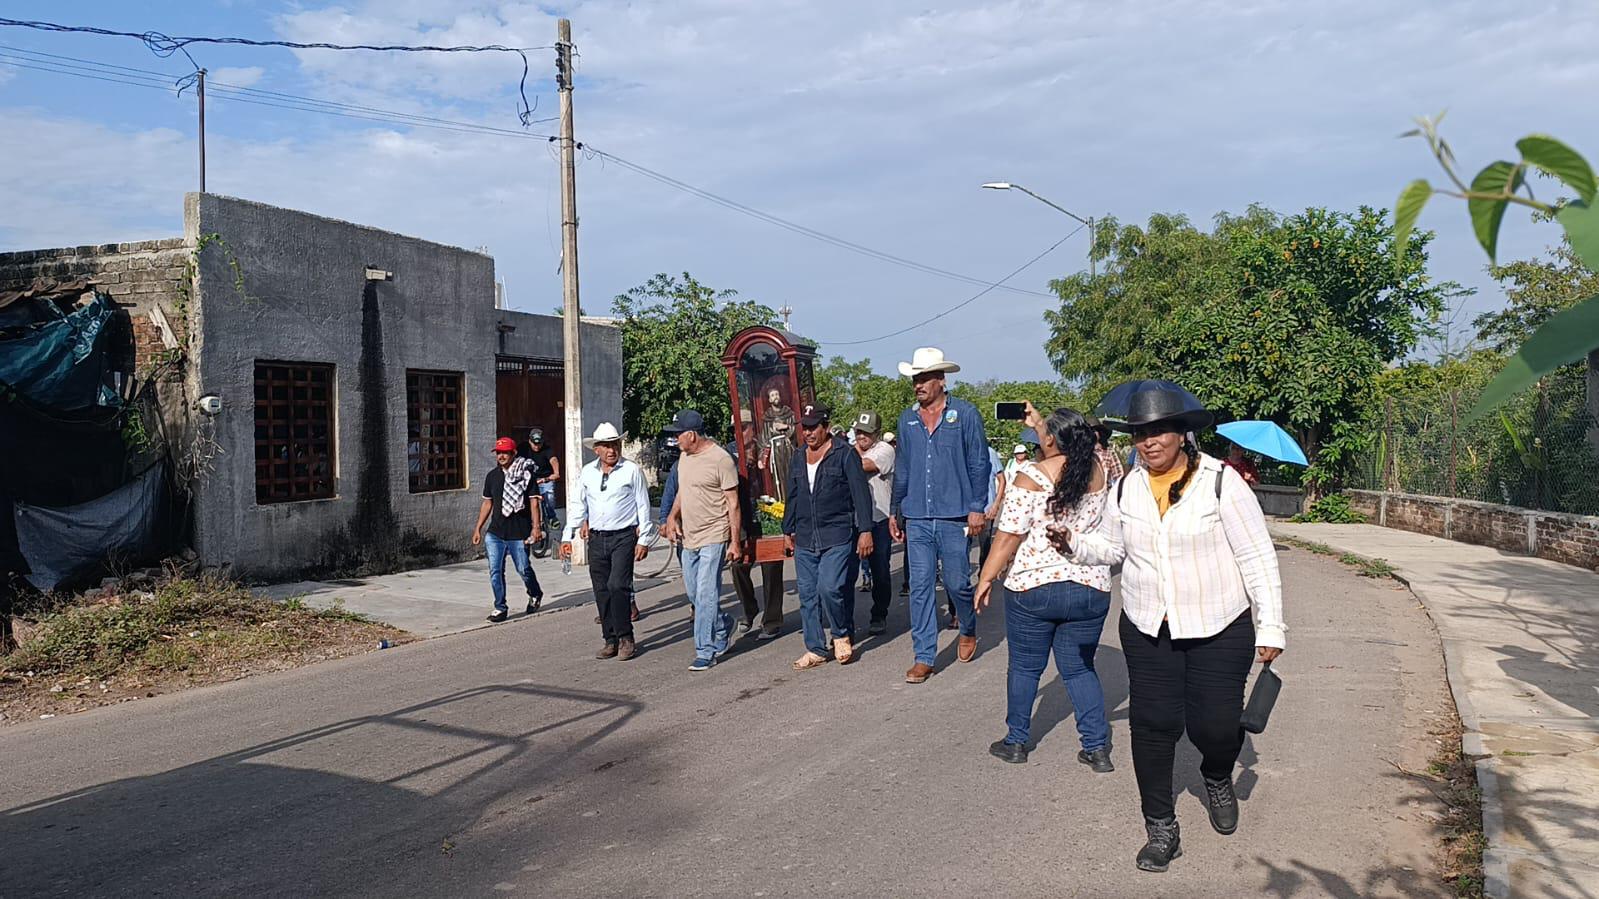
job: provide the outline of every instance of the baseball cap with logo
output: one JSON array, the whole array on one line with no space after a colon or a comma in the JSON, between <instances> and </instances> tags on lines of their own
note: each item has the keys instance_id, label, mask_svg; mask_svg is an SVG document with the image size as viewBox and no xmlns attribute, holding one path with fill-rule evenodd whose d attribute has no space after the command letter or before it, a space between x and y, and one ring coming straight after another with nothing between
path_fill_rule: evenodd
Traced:
<instances>
[{"instance_id":1,"label":"baseball cap with logo","mask_svg":"<svg viewBox=\"0 0 1599 899\"><path fill-rule=\"evenodd\" d=\"M692 409L684 409L677 412L672 420L663 430L668 433L674 434L692 431L697 434L705 434L705 422L701 413Z\"/></svg>"},{"instance_id":2,"label":"baseball cap with logo","mask_svg":"<svg viewBox=\"0 0 1599 899\"><path fill-rule=\"evenodd\" d=\"M829 411L825 407L814 405L805 405L800 417L800 425L805 428L812 428L829 422Z\"/></svg>"},{"instance_id":3,"label":"baseball cap with logo","mask_svg":"<svg viewBox=\"0 0 1599 899\"><path fill-rule=\"evenodd\" d=\"M876 412L866 411L858 414L854 423L854 429L858 432L864 432L876 435L880 432L880 417Z\"/></svg>"},{"instance_id":4,"label":"baseball cap with logo","mask_svg":"<svg viewBox=\"0 0 1599 899\"><path fill-rule=\"evenodd\" d=\"M509 437L500 437L495 441L494 450L495 453L511 453L513 454L517 452L517 444L515 440Z\"/></svg>"}]
</instances>

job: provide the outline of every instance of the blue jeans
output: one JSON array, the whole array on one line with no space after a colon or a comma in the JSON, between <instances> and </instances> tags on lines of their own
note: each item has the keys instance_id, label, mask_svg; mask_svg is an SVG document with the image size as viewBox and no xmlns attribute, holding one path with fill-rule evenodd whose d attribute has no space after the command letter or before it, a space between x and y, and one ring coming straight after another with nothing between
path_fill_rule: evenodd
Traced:
<instances>
[{"instance_id":1,"label":"blue jeans","mask_svg":"<svg viewBox=\"0 0 1599 899\"><path fill-rule=\"evenodd\" d=\"M556 493L556 485L552 482L537 484L538 492L544 504L540 511L545 517L545 523L547 528L549 516L557 514L555 499Z\"/></svg>"},{"instance_id":2,"label":"blue jeans","mask_svg":"<svg viewBox=\"0 0 1599 899\"><path fill-rule=\"evenodd\" d=\"M726 648L731 638L732 617L720 611L721 586L727 548L726 543L716 543L696 548L683 547L680 557L686 594L694 610L694 634L696 658L711 659Z\"/></svg>"},{"instance_id":3,"label":"blue jeans","mask_svg":"<svg viewBox=\"0 0 1599 899\"><path fill-rule=\"evenodd\" d=\"M886 618L892 598L892 581L890 571L892 544L889 526L889 519L875 522L872 531L874 546L872 554L862 561L870 566L872 605L870 615L871 621L882 621Z\"/></svg>"},{"instance_id":4,"label":"blue jeans","mask_svg":"<svg viewBox=\"0 0 1599 899\"><path fill-rule=\"evenodd\" d=\"M494 610L502 612L508 611L504 572L504 559L509 555L526 588L529 598L542 597L543 592L537 579L530 566L526 545L520 540L505 540L489 532L483 536L489 564L489 573L494 602Z\"/></svg>"},{"instance_id":5,"label":"blue jeans","mask_svg":"<svg viewBox=\"0 0 1599 899\"><path fill-rule=\"evenodd\" d=\"M1053 648L1057 668L1071 699L1082 748L1090 751L1106 747L1110 739L1102 687L1093 663L1110 602L1110 594L1079 583L1069 581L1046 584L1020 593L1006 592L1005 606L1009 667L1007 693L1007 743L1027 745L1033 708L1041 677Z\"/></svg>"},{"instance_id":6,"label":"blue jeans","mask_svg":"<svg viewBox=\"0 0 1599 899\"><path fill-rule=\"evenodd\" d=\"M830 622L833 636L847 638L853 635L854 604L855 596L853 577L856 559L854 543L846 543L820 550L795 549L795 560L804 642L809 652L825 657L827 653L825 627Z\"/></svg>"},{"instance_id":7,"label":"blue jeans","mask_svg":"<svg viewBox=\"0 0 1599 899\"><path fill-rule=\"evenodd\" d=\"M910 582L911 628L915 661L929 665L935 664L938 632L935 588L942 562L944 588L955 605L961 636L976 636L976 625L965 519L909 518L906 523L906 551Z\"/></svg>"}]
</instances>

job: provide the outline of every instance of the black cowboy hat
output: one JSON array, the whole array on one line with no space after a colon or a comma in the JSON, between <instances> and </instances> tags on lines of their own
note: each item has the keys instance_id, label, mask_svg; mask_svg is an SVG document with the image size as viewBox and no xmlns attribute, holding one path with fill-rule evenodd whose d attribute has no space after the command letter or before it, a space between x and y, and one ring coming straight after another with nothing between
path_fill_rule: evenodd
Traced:
<instances>
[{"instance_id":1,"label":"black cowboy hat","mask_svg":"<svg viewBox=\"0 0 1599 899\"><path fill-rule=\"evenodd\" d=\"M1184 392L1163 388L1150 388L1133 393L1128 399L1125 420L1113 423L1112 427L1122 431L1130 431L1135 427L1161 422L1171 423L1179 431L1199 431L1211 425L1214 419L1213 413L1198 406L1195 400Z\"/></svg>"}]
</instances>

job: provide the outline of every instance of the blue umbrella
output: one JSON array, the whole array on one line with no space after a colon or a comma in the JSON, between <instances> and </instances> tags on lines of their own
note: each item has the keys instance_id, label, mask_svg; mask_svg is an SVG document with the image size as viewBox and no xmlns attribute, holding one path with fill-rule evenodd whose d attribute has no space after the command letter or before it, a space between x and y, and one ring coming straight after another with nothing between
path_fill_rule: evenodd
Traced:
<instances>
[{"instance_id":1,"label":"blue umbrella","mask_svg":"<svg viewBox=\"0 0 1599 899\"><path fill-rule=\"evenodd\" d=\"M1217 432L1239 446L1277 460L1300 465L1308 465L1308 460L1303 451L1291 435L1273 421L1244 420L1226 423L1217 427Z\"/></svg>"},{"instance_id":2,"label":"blue umbrella","mask_svg":"<svg viewBox=\"0 0 1599 899\"><path fill-rule=\"evenodd\" d=\"M1110 389L1094 408L1094 414L1102 419L1107 418L1125 422L1127 416L1130 398L1135 394L1146 390L1161 389L1180 393L1185 399L1185 411L1205 409L1202 403L1183 387L1171 381L1152 379L1138 379L1124 382Z\"/></svg>"}]
</instances>

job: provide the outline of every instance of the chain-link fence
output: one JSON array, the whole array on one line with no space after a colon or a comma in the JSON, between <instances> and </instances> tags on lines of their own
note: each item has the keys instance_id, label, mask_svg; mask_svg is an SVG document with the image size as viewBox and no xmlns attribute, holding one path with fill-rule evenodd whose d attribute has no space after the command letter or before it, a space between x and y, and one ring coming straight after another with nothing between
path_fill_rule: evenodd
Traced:
<instances>
[{"instance_id":1,"label":"chain-link fence","mask_svg":"<svg viewBox=\"0 0 1599 899\"><path fill-rule=\"evenodd\" d=\"M1588 401L1585 366L1578 365L1559 370L1492 413L1468 424L1466 418L1481 393L1481 385L1402 392L1383 398L1370 450L1358 460L1349 477L1351 487L1460 498L1548 511L1599 515L1599 429Z\"/></svg>"}]
</instances>

